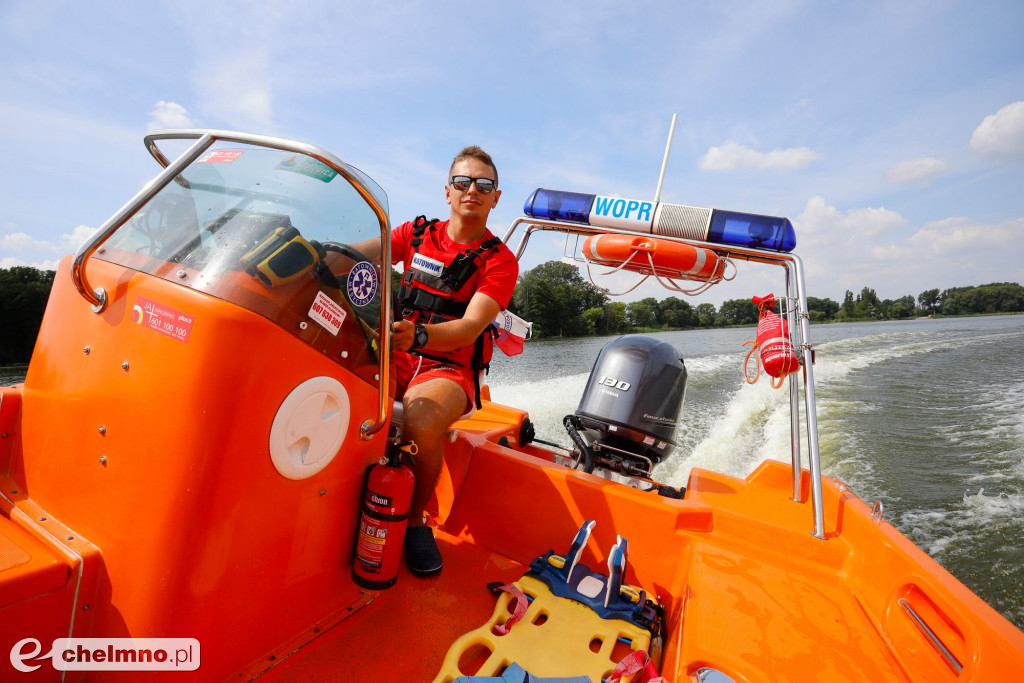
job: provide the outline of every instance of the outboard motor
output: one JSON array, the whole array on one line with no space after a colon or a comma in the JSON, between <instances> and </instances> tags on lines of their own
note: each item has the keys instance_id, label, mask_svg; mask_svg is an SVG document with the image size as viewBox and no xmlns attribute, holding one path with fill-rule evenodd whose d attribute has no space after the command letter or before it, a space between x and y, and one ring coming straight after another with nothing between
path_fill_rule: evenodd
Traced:
<instances>
[{"instance_id":1,"label":"outboard motor","mask_svg":"<svg viewBox=\"0 0 1024 683\"><path fill-rule=\"evenodd\" d=\"M566 429L581 453L585 471L591 471L598 465L629 475L650 476L653 466L669 455L678 444L676 440L677 425L684 398L687 373L681 354L671 344L648 336L628 335L611 341L603 347L594 365L577 411L565 418Z\"/></svg>"}]
</instances>

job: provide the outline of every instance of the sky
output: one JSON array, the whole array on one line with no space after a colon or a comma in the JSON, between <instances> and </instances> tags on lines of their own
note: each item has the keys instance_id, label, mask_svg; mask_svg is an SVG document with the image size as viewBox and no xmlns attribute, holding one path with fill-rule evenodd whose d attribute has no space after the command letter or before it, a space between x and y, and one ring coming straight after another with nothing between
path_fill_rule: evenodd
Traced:
<instances>
[{"instance_id":1,"label":"sky","mask_svg":"<svg viewBox=\"0 0 1024 683\"><path fill-rule=\"evenodd\" d=\"M679 115L661 197L666 202L790 217L810 295L835 299L869 286L883 299L991 282L1024 282L1024 4L1016 0L788 1L495 2L491 3L262 1L82 2L0 0L0 266L55 267L159 171L141 142L148 130L179 127L229 128L315 143L372 176L388 194L393 225L420 214L447 217L443 188L451 157L466 144L480 144L493 155L500 172L501 200L489 219L493 232L503 234L535 187L645 199L654 197L673 113ZM696 299L713 303L780 290L778 275L749 275L744 274ZM521 268L562 257L562 247L546 237L531 242ZM625 299L653 294L646 284Z\"/></svg>"}]
</instances>

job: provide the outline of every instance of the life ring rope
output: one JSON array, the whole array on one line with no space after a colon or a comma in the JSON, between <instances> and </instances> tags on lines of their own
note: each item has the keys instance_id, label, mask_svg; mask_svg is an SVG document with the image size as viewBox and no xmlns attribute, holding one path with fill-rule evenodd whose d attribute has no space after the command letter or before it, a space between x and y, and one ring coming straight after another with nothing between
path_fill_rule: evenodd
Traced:
<instances>
[{"instance_id":1,"label":"life ring rope","mask_svg":"<svg viewBox=\"0 0 1024 683\"><path fill-rule=\"evenodd\" d=\"M761 355L759 351L762 344L760 340L747 340L743 345L752 345L744 361L743 374L748 384L754 384L758 381L761 370ZM765 343L774 343L783 339L793 346L792 340L785 335L783 325L785 308L789 308L790 302L788 298L780 299L780 311L777 315L779 319L779 336L765 340ZM770 384L773 389L778 389L782 387L785 379L790 375L799 371L800 367L799 360L793 369L782 372L778 378L770 376ZM776 300L771 294L758 304L759 320L766 309L774 313L772 306ZM749 361L752 355L755 359L755 372L752 379L749 370ZM786 305L782 305L783 300Z\"/></svg>"},{"instance_id":2,"label":"life ring rope","mask_svg":"<svg viewBox=\"0 0 1024 683\"><path fill-rule=\"evenodd\" d=\"M749 340L744 342L744 346L750 344L752 346L745 359L744 364L744 376L748 384L755 384L759 379L761 368L759 345L756 340ZM777 389L781 388L785 380L790 374L794 374L797 370L792 370L782 374L779 378L770 377L770 384L773 389ZM755 373L752 379L750 376L748 368L751 356L755 357Z\"/></svg>"},{"instance_id":3,"label":"life ring rope","mask_svg":"<svg viewBox=\"0 0 1024 683\"><path fill-rule=\"evenodd\" d=\"M630 293L646 281L653 275L658 283L668 290L688 295L699 295L721 281L730 281L734 279L738 270L733 260L725 256L717 256L722 267L714 269L718 274L703 281L696 287L688 288L680 284L667 274L659 273L650 250L645 250L650 272L628 269L641 275L640 279L630 287L622 292L612 293L608 288L602 287L595 282L591 268L591 259L584 255L583 259L587 267L588 278L593 285L610 296L620 296ZM642 250L633 247L627 257L618 265L602 273L596 273L602 277L611 275L627 267ZM731 275L725 275L731 265L732 270Z\"/></svg>"}]
</instances>

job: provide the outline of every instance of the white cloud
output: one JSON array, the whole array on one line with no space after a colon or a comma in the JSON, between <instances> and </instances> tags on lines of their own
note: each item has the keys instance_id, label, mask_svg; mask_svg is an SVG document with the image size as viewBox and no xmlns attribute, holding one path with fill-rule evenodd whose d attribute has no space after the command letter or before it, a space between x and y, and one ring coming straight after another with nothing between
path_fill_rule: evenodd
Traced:
<instances>
[{"instance_id":1,"label":"white cloud","mask_svg":"<svg viewBox=\"0 0 1024 683\"><path fill-rule=\"evenodd\" d=\"M876 259L880 261L898 261L904 259L911 258L915 251L913 248L894 244L871 248L871 255Z\"/></svg>"},{"instance_id":2,"label":"white cloud","mask_svg":"<svg viewBox=\"0 0 1024 683\"><path fill-rule=\"evenodd\" d=\"M74 252L90 236L94 233L95 229L85 225L79 225L69 233L61 234L57 244L44 239L38 239L23 232L17 232L0 235L0 254L13 253L18 255L0 257L0 267L7 268L15 266L32 266L42 270L55 269L60 259L49 258L50 255L60 255Z\"/></svg>"},{"instance_id":3,"label":"white cloud","mask_svg":"<svg viewBox=\"0 0 1024 683\"><path fill-rule=\"evenodd\" d=\"M1024 159L1024 100L1004 106L992 115L986 117L973 133L970 144L972 149L977 153L988 156L1016 159Z\"/></svg>"},{"instance_id":4,"label":"white cloud","mask_svg":"<svg viewBox=\"0 0 1024 683\"><path fill-rule=\"evenodd\" d=\"M925 157L918 159L905 161L898 164L889 171L889 180L894 183L905 184L927 185L928 181L948 171L948 162L932 157Z\"/></svg>"},{"instance_id":5,"label":"white cloud","mask_svg":"<svg viewBox=\"0 0 1024 683\"><path fill-rule=\"evenodd\" d=\"M82 245L85 241L95 233L97 229L84 225L79 225L69 234L61 234L60 243L63 250L77 251L78 247Z\"/></svg>"},{"instance_id":6,"label":"white cloud","mask_svg":"<svg viewBox=\"0 0 1024 683\"><path fill-rule=\"evenodd\" d=\"M42 240L38 240L27 234L22 232L18 232L0 236L0 250L18 252L22 252L34 249L46 249L52 251L54 250L53 245L46 241Z\"/></svg>"},{"instance_id":7,"label":"white cloud","mask_svg":"<svg viewBox=\"0 0 1024 683\"><path fill-rule=\"evenodd\" d=\"M906 225L906 220L898 213L884 208L855 208L843 215L836 207L829 205L823 197L817 196L809 200L803 212L793 221L796 229L799 243L800 237L807 236L813 241L824 240L834 244L846 244L864 237L873 237L898 230Z\"/></svg>"},{"instance_id":8,"label":"white cloud","mask_svg":"<svg viewBox=\"0 0 1024 683\"><path fill-rule=\"evenodd\" d=\"M807 147L791 148L774 150L766 153L757 151L733 141L727 141L723 146L710 148L699 163L700 167L707 170L730 171L745 169L754 169L775 170L787 172L804 168L821 157Z\"/></svg>"},{"instance_id":9,"label":"white cloud","mask_svg":"<svg viewBox=\"0 0 1024 683\"><path fill-rule=\"evenodd\" d=\"M875 288L881 298L893 298L935 287L974 285L995 281L1019 281L1024 275L1024 267L1020 266L1017 246L1024 229L1024 217L995 224L986 224L961 217L953 217L915 226L898 213L884 208L854 208L843 212L818 195L808 201L804 210L794 221L798 243L797 252L804 261L811 295L838 298L844 290L856 291L865 286Z\"/></svg>"},{"instance_id":10,"label":"white cloud","mask_svg":"<svg viewBox=\"0 0 1024 683\"><path fill-rule=\"evenodd\" d=\"M926 224L910 238L910 242L919 249L927 249L936 254L946 254L965 251L977 251L984 248L1007 249L1012 250L1016 247L1020 235L1024 233L1024 218L1008 221L995 225L988 225L975 223L966 218L954 217Z\"/></svg>"},{"instance_id":11,"label":"white cloud","mask_svg":"<svg viewBox=\"0 0 1024 683\"><path fill-rule=\"evenodd\" d=\"M148 130L153 130L197 127L196 123L191 117L185 107L175 102L161 100L156 103L154 108L150 113L150 120L148 124Z\"/></svg>"},{"instance_id":12,"label":"white cloud","mask_svg":"<svg viewBox=\"0 0 1024 683\"><path fill-rule=\"evenodd\" d=\"M55 270L59 264L59 260L45 260L33 262L26 261L13 257L0 258L0 268L6 269L23 266L30 266L40 270Z\"/></svg>"}]
</instances>

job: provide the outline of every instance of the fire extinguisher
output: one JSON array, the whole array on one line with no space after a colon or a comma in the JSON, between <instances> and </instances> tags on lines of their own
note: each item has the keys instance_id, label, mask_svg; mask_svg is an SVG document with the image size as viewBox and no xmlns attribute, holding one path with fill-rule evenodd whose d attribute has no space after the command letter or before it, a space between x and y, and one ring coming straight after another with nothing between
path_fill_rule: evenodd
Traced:
<instances>
[{"instance_id":1,"label":"fire extinguisher","mask_svg":"<svg viewBox=\"0 0 1024 683\"><path fill-rule=\"evenodd\" d=\"M752 301L759 307L760 315L756 332L756 341L749 341L744 344L754 344L745 361L744 372L748 383L754 384L758 380L761 364L764 368L766 373L772 377L771 384L772 388L780 388L785 377L799 370L800 363L791 339L787 321L771 310L775 302L773 293L763 297L752 297ZM754 357L759 367L752 380L746 370L750 357L758 349L760 355Z\"/></svg>"},{"instance_id":2,"label":"fire extinguisher","mask_svg":"<svg viewBox=\"0 0 1024 683\"><path fill-rule=\"evenodd\" d=\"M416 443L409 442L400 446L392 444L378 463L368 468L363 489L361 512L353 556L352 579L361 587L373 590L388 588L397 581L405 531L407 526L414 484L414 475L410 467L402 463L403 452L414 465L413 457L417 450Z\"/></svg>"}]
</instances>

